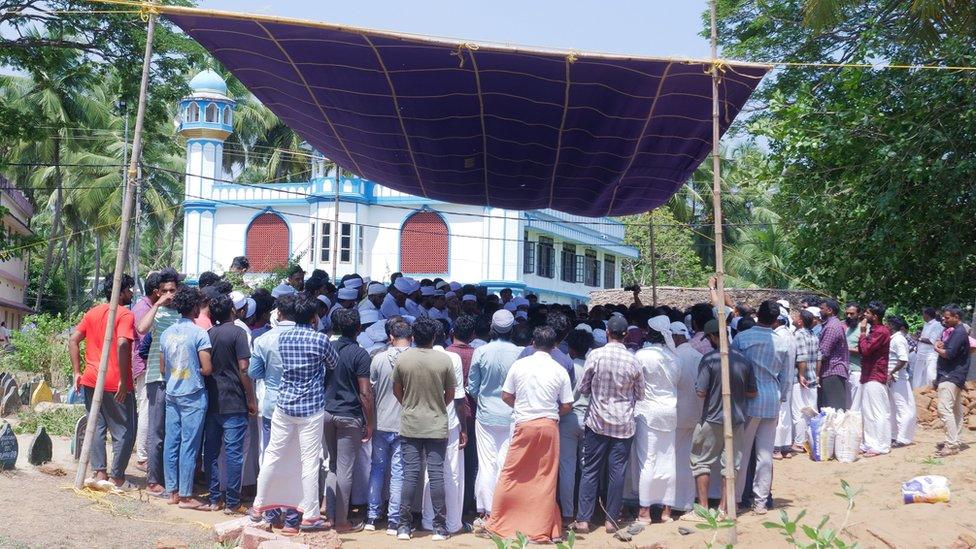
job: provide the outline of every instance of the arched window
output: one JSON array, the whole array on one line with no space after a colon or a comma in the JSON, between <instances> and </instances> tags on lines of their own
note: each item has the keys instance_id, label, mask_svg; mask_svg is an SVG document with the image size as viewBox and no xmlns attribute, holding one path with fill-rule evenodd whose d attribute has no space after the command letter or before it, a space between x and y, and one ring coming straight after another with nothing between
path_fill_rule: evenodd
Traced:
<instances>
[{"instance_id":1,"label":"arched window","mask_svg":"<svg viewBox=\"0 0 976 549\"><path fill-rule=\"evenodd\" d=\"M405 274L448 274L449 232L446 223L436 212L426 210L417 212L409 217L401 227L400 242L400 271Z\"/></svg>"},{"instance_id":2,"label":"arched window","mask_svg":"<svg viewBox=\"0 0 976 549\"><path fill-rule=\"evenodd\" d=\"M232 125L232 109L229 105L224 107L223 112L223 124L228 125Z\"/></svg>"},{"instance_id":3,"label":"arched window","mask_svg":"<svg viewBox=\"0 0 976 549\"><path fill-rule=\"evenodd\" d=\"M200 110L199 105L195 102L191 102L187 110L187 122L198 122L200 118Z\"/></svg>"},{"instance_id":4,"label":"arched window","mask_svg":"<svg viewBox=\"0 0 976 549\"><path fill-rule=\"evenodd\" d=\"M253 271L266 273L287 265L289 258L290 239L288 226L279 214L267 212L260 215L253 219L246 232L246 245L245 254L249 260Z\"/></svg>"},{"instance_id":5,"label":"arched window","mask_svg":"<svg viewBox=\"0 0 976 549\"><path fill-rule=\"evenodd\" d=\"M214 123L218 123L218 112L216 104L212 103L207 105L205 112L206 118L206 122Z\"/></svg>"}]
</instances>

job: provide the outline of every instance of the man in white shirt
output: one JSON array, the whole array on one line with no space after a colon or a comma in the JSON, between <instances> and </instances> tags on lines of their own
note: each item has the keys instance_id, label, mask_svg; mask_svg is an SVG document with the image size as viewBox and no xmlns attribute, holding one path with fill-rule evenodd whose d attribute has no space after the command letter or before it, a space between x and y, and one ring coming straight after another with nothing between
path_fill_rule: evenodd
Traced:
<instances>
[{"instance_id":1,"label":"man in white shirt","mask_svg":"<svg viewBox=\"0 0 976 549\"><path fill-rule=\"evenodd\" d=\"M568 372L549 355L556 344L558 336L552 327L544 325L536 328L533 334L534 354L516 361L507 374L502 390L502 400L513 408L514 429L506 458L495 488L491 515L485 529L503 538L509 538L520 532L533 542L547 543L561 537L562 526L560 512L556 502L559 456L559 417L571 412L574 399Z\"/></svg>"},{"instance_id":2,"label":"man in white shirt","mask_svg":"<svg viewBox=\"0 0 976 549\"><path fill-rule=\"evenodd\" d=\"M703 355L689 343L690 335L686 325L680 322L672 322L670 326L675 345L675 352L680 370L677 385L677 426L675 432L675 493L673 509L684 511L692 510L696 493L695 480L690 466L690 462L693 434L702 414L703 400L697 394L695 387L699 366Z\"/></svg>"},{"instance_id":3,"label":"man in white shirt","mask_svg":"<svg viewBox=\"0 0 976 549\"><path fill-rule=\"evenodd\" d=\"M682 372L675 354L670 319L665 315L658 315L648 320L647 340L650 344L637 352L635 356L643 372L644 386L643 399L636 405L636 435L635 440L636 464L639 469L638 492L640 507L638 521L647 524L651 523L650 506L663 505L661 520L670 523L671 507L674 503L676 462L675 457L675 430L677 426L677 383Z\"/></svg>"},{"instance_id":4,"label":"man in white shirt","mask_svg":"<svg viewBox=\"0 0 976 549\"><path fill-rule=\"evenodd\" d=\"M366 297L360 301L358 307L361 313L365 310L374 310L379 313L387 294L387 290L386 286L378 282L371 282L367 288L366 293Z\"/></svg>"},{"instance_id":5,"label":"man in white shirt","mask_svg":"<svg viewBox=\"0 0 976 549\"><path fill-rule=\"evenodd\" d=\"M888 384L891 412L890 416L891 420L892 447L902 447L913 443L917 421L916 412L916 405L907 370L907 366L909 358L909 345L907 339L907 322L900 316L894 315L887 318L887 323L892 335L889 344L888 364L889 376Z\"/></svg>"},{"instance_id":6,"label":"man in white shirt","mask_svg":"<svg viewBox=\"0 0 976 549\"><path fill-rule=\"evenodd\" d=\"M779 459L791 457L791 450L794 440L794 419L792 413L792 406L793 384L790 384L784 400L780 402L780 406L775 434L773 459ZM780 313L774 329L774 335L789 355L785 367L791 367L795 364L796 354L796 347L793 333L790 328L791 323L788 314L784 314L785 310L780 301ZM794 375L792 383L799 383Z\"/></svg>"},{"instance_id":7,"label":"man in white shirt","mask_svg":"<svg viewBox=\"0 0 976 549\"><path fill-rule=\"evenodd\" d=\"M934 349L934 344L941 339L944 328L938 317L937 311L931 307L927 307L922 310L922 315L925 322L919 339L912 380L912 388L917 389L931 386L936 379L936 365L938 357Z\"/></svg>"}]
</instances>

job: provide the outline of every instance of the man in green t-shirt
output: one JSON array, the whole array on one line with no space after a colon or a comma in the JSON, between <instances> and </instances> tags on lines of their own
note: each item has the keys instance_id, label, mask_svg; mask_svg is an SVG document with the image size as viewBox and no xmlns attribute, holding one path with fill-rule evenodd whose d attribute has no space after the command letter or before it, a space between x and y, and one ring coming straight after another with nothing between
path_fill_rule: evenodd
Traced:
<instances>
[{"instance_id":1,"label":"man in green t-shirt","mask_svg":"<svg viewBox=\"0 0 976 549\"><path fill-rule=\"evenodd\" d=\"M413 325L414 347L405 351L399 357L393 373L393 393L402 406L400 431L403 472L397 539L410 539L412 518L410 507L420 480L420 466L422 458L426 460L434 516L432 541L446 540L449 536L446 526L446 510L444 480L444 460L448 437L447 404L453 401L456 383L450 356L432 348L439 325L436 320L421 318Z\"/></svg>"}]
</instances>

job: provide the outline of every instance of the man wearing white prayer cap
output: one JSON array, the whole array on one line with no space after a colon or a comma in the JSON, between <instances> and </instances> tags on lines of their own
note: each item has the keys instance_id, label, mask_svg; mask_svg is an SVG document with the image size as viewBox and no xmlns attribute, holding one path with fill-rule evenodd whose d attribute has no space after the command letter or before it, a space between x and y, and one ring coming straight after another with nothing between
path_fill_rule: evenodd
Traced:
<instances>
[{"instance_id":1,"label":"man wearing white prayer cap","mask_svg":"<svg viewBox=\"0 0 976 549\"><path fill-rule=\"evenodd\" d=\"M318 315L319 319L319 323L316 329L321 332L328 333L331 329L331 317L330 313L333 308L333 304L326 295L320 295L315 298L321 303Z\"/></svg>"},{"instance_id":2,"label":"man wearing white prayer cap","mask_svg":"<svg viewBox=\"0 0 976 549\"><path fill-rule=\"evenodd\" d=\"M475 433L479 467L475 482L475 493L477 510L483 517L491 513L493 496L500 469L504 464L505 453L511 434L511 420L512 408L502 400L502 388L510 368L520 355L522 348L515 345L510 341L515 319L511 311L501 308L492 315L491 326L491 341L475 349L472 356L468 379L467 393L476 401Z\"/></svg>"},{"instance_id":3,"label":"man wearing white prayer cap","mask_svg":"<svg viewBox=\"0 0 976 549\"><path fill-rule=\"evenodd\" d=\"M378 317L378 311L366 312L360 311L360 318L363 329L357 337L357 341L360 346L367 351L371 358L386 349L388 340L385 327L386 323L386 319L382 319Z\"/></svg>"},{"instance_id":4,"label":"man wearing white prayer cap","mask_svg":"<svg viewBox=\"0 0 976 549\"><path fill-rule=\"evenodd\" d=\"M411 278L407 278L410 284L410 290L404 306L408 315L420 318L421 312L417 301L420 299L421 285L419 281Z\"/></svg>"},{"instance_id":5,"label":"man wearing white prayer cap","mask_svg":"<svg viewBox=\"0 0 976 549\"><path fill-rule=\"evenodd\" d=\"M366 286L366 297L359 302L358 307L361 312L367 309L371 309L375 310L379 313L381 307L384 301L387 291L386 286L380 283L373 282Z\"/></svg>"},{"instance_id":6,"label":"man wearing white prayer cap","mask_svg":"<svg viewBox=\"0 0 976 549\"><path fill-rule=\"evenodd\" d=\"M350 309L356 307L359 293L357 289L353 288L343 287L337 291L337 306L341 306L343 308Z\"/></svg>"},{"instance_id":7,"label":"man wearing white prayer cap","mask_svg":"<svg viewBox=\"0 0 976 549\"><path fill-rule=\"evenodd\" d=\"M680 511L689 511L693 509L696 493L695 481L690 465L692 442L695 428L701 418L703 401L697 395L695 387L699 365L703 355L690 344L690 331L684 322L672 322L670 327L675 346L675 354L678 360L679 374L676 387L677 391L676 425L675 434L675 494L672 509Z\"/></svg>"},{"instance_id":8,"label":"man wearing white prayer cap","mask_svg":"<svg viewBox=\"0 0 976 549\"><path fill-rule=\"evenodd\" d=\"M430 310L433 306L434 297L437 290L432 286L422 286L420 289L421 300L418 305L419 317L426 317L430 316Z\"/></svg>"},{"instance_id":9,"label":"man wearing white prayer cap","mask_svg":"<svg viewBox=\"0 0 976 549\"><path fill-rule=\"evenodd\" d=\"M257 306L256 301L251 298L246 296L241 291L233 291L229 296L233 302L235 310L235 317L234 324L244 330L248 338L249 345L252 339L251 331L245 321L249 317L254 315Z\"/></svg>"},{"instance_id":10,"label":"man wearing white prayer cap","mask_svg":"<svg viewBox=\"0 0 976 549\"><path fill-rule=\"evenodd\" d=\"M793 384L799 384L795 373L796 351L796 345L789 317L788 310L784 308L780 300L776 302L779 304L779 313L774 329L774 337L778 339L778 343L788 354L786 365L791 371L791 380L781 399L774 442L774 448L773 459L779 459L790 456L794 440L794 419L792 413Z\"/></svg>"},{"instance_id":11,"label":"man wearing white prayer cap","mask_svg":"<svg viewBox=\"0 0 976 549\"><path fill-rule=\"evenodd\" d=\"M643 372L644 384L644 398L637 403L635 411L636 429L634 444L638 471L638 492L640 508L638 520L645 523L651 523L650 506L663 505L661 519L669 523L675 496L675 431L677 424L677 387L682 373L674 351L675 346L671 331L671 322L667 315L658 315L648 320L647 346L637 352L635 356Z\"/></svg>"},{"instance_id":12,"label":"man wearing white prayer cap","mask_svg":"<svg viewBox=\"0 0 976 549\"><path fill-rule=\"evenodd\" d=\"M382 317L387 319L399 315L408 314L405 308L406 301L412 286L411 280L400 275L391 286L383 299L379 309Z\"/></svg>"},{"instance_id":13,"label":"man wearing white prayer cap","mask_svg":"<svg viewBox=\"0 0 976 549\"><path fill-rule=\"evenodd\" d=\"M464 294L461 298L460 309L462 314L473 315L477 316L479 311L477 297L472 294Z\"/></svg>"},{"instance_id":14,"label":"man wearing white prayer cap","mask_svg":"<svg viewBox=\"0 0 976 549\"><path fill-rule=\"evenodd\" d=\"M461 283L457 282L450 282L449 287L450 285L450 290L456 293L460 292L460 291L463 287Z\"/></svg>"}]
</instances>

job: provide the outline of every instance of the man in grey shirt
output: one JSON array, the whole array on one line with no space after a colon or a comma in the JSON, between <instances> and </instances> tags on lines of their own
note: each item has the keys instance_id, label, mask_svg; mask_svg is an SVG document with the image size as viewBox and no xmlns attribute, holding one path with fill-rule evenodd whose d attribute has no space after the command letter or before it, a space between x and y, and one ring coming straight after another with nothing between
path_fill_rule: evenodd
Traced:
<instances>
[{"instance_id":1,"label":"man in grey shirt","mask_svg":"<svg viewBox=\"0 0 976 549\"><path fill-rule=\"evenodd\" d=\"M376 530L376 524L381 514L380 510L383 502L383 490L386 473L390 471L388 522L387 534L396 535L399 513L399 503L402 480L402 463L400 455L400 439L399 432L402 409L400 404L393 393L393 373L399 355L412 345L412 328L402 317L394 316L387 320L385 327L390 343L389 348L373 357L370 369L370 377L375 402L376 428L372 440L372 453L369 480L368 509L365 530Z\"/></svg>"},{"instance_id":2,"label":"man in grey shirt","mask_svg":"<svg viewBox=\"0 0 976 549\"><path fill-rule=\"evenodd\" d=\"M723 488L719 510L726 512L726 499L725 480L729 466L726 462L724 452L724 414L721 375L721 361L719 351L719 329L717 320L713 319L706 323L704 331L714 350L701 358L695 387L697 395L704 400L701 422L695 429L692 440L691 463L692 472L696 480L699 504L708 508L708 490L711 468L719 459L725 468L723 472ZM729 348L729 374L731 398L734 452L734 469L739 470L742 451L738 446L742 439L746 415L747 401L757 395L757 384L750 359L734 349Z\"/></svg>"}]
</instances>

